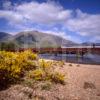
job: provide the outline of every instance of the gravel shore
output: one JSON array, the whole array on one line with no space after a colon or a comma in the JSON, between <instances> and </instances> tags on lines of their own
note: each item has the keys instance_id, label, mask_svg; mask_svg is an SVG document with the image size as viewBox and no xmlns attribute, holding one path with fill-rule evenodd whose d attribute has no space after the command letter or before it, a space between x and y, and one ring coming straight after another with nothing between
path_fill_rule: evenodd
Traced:
<instances>
[{"instance_id":1,"label":"gravel shore","mask_svg":"<svg viewBox=\"0 0 100 100\"><path fill-rule=\"evenodd\" d=\"M64 85L58 84L52 85L52 87L48 90L41 90L40 88L34 89L29 87L25 87L25 86L19 84L15 85L13 85L7 89L5 90L0 91L0 100L100 100L100 66L98 65L87 65L83 64L65 63L65 64L62 68L61 66L61 71L66 74L66 84Z\"/></svg>"}]
</instances>

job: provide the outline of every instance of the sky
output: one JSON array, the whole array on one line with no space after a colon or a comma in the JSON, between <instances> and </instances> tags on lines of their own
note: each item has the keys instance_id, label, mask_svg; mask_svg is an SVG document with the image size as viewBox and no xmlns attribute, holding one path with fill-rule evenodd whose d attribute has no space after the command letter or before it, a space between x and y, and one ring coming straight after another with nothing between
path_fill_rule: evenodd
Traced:
<instances>
[{"instance_id":1,"label":"sky","mask_svg":"<svg viewBox=\"0 0 100 100\"><path fill-rule=\"evenodd\" d=\"M14 35L19 32L24 31L29 31L36 30L38 31L56 35L61 36L66 39L71 40L78 43L87 42L100 42L100 0L0 0L0 31L5 32L7 32L13 35Z\"/></svg>"}]
</instances>

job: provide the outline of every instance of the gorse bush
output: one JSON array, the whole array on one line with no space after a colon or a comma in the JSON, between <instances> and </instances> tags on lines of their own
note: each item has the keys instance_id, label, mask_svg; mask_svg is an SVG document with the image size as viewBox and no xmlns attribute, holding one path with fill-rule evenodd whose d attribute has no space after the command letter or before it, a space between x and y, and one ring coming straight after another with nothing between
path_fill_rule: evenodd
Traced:
<instances>
[{"instance_id":1,"label":"gorse bush","mask_svg":"<svg viewBox=\"0 0 100 100\"><path fill-rule=\"evenodd\" d=\"M63 67L64 63L65 65L64 61L59 61L58 64L60 67Z\"/></svg>"},{"instance_id":2,"label":"gorse bush","mask_svg":"<svg viewBox=\"0 0 100 100\"><path fill-rule=\"evenodd\" d=\"M35 67L34 61L32 61L37 59L37 55L28 50L29 51L19 52L13 53L15 52L0 51L0 82L2 82L2 80L7 80L5 81L9 80L8 81L12 80L10 81L17 79L18 79L22 76L20 75L24 75L24 71L25 71L27 70Z\"/></svg>"},{"instance_id":3,"label":"gorse bush","mask_svg":"<svg viewBox=\"0 0 100 100\"><path fill-rule=\"evenodd\" d=\"M51 61L47 61L43 59L41 59L40 58L39 63L40 68L46 71L52 67L53 65Z\"/></svg>"},{"instance_id":4,"label":"gorse bush","mask_svg":"<svg viewBox=\"0 0 100 100\"><path fill-rule=\"evenodd\" d=\"M40 81L44 80L45 71L44 73L44 71L40 69L37 69L29 72L29 77L34 79L35 80Z\"/></svg>"},{"instance_id":5,"label":"gorse bush","mask_svg":"<svg viewBox=\"0 0 100 100\"><path fill-rule=\"evenodd\" d=\"M65 83L65 75L61 73L57 72L56 72L52 74L51 77L52 81L56 83L66 84Z\"/></svg>"},{"instance_id":6,"label":"gorse bush","mask_svg":"<svg viewBox=\"0 0 100 100\"><path fill-rule=\"evenodd\" d=\"M57 83L59 83L63 84L65 79L64 77L65 77L64 75L60 73L56 73L53 68L54 65L52 61L45 60L43 59L39 59L37 54L33 53L31 50L27 50L23 52L12 52L4 51L0 51L0 84L3 84L7 82L9 83L12 82L17 82L17 80L19 80L24 77L28 77L28 79L36 81L49 81ZM63 65L62 61L61 64L62 65Z\"/></svg>"}]
</instances>

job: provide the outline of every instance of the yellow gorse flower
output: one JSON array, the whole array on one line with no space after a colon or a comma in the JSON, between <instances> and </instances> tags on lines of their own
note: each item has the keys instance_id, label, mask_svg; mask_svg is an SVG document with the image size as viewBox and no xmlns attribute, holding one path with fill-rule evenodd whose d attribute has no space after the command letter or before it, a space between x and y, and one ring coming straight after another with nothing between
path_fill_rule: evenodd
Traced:
<instances>
[{"instance_id":1,"label":"yellow gorse flower","mask_svg":"<svg viewBox=\"0 0 100 100\"><path fill-rule=\"evenodd\" d=\"M28 70L26 69L30 69L30 67L36 66L34 64L34 60L38 59L37 58L37 54L34 54L32 51L28 50L27 51L21 52L17 52L13 53L15 52L0 51L0 72L1 78L0 76L0 81L5 78L6 80L6 78L9 79L19 78L23 71Z\"/></svg>"}]
</instances>

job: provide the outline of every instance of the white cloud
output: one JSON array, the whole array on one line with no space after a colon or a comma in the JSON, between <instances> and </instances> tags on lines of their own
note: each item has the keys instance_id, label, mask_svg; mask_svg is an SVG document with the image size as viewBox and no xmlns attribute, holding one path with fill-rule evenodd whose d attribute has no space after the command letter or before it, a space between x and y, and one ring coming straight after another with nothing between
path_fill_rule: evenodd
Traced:
<instances>
[{"instance_id":1,"label":"white cloud","mask_svg":"<svg viewBox=\"0 0 100 100\"><path fill-rule=\"evenodd\" d=\"M49 3L51 2L47 3L49 2L45 3L32 2L28 3L24 3L20 5L13 7L13 8L12 12L8 10L9 11L3 10L0 12L2 14L2 13L6 13L4 17L6 18L10 20L11 21L9 17L9 12L12 16L10 17L13 17L13 14L18 17L19 15L22 19L22 17L26 19L26 20L34 23L47 24L53 24L61 22L63 22L67 19L70 18L71 12L70 10L64 10L62 6L58 5L57 5L54 3ZM9 6L11 5L7 2L8 3L4 3L4 4ZM7 18L7 14L8 14L8 18ZM2 17L2 15L0 16Z\"/></svg>"},{"instance_id":2,"label":"white cloud","mask_svg":"<svg viewBox=\"0 0 100 100\"><path fill-rule=\"evenodd\" d=\"M53 3L44 3L32 2L30 3L25 3L16 7L16 10L23 16L28 20L30 21L30 20L35 23L44 24L53 24L57 23L61 22L60 23L64 21L68 18L69 18L71 14L70 15L71 11L67 10L63 10L63 7L58 5L56 5Z\"/></svg>"},{"instance_id":3,"label":"white cloud","mask_svg":"<svg viewBox=\"0 0 100 100\"><path fill-rule=\"evenodd\" d=\"M4 9L11 9L12 8L11 1L4 1L2 5Z\"/></svg>"},{"instance_id":4,"label":"white cloud","mask_svg":"<svg viewBox=\"0 0 100 100\"><path fill-rule=\"evenodd\" d=\"M6 11L0 10L0 18L4 18L10 22L8 23L14 24L12 25L18 24L22 22L24 20L22 16L16 12L11 11L7 10Z\"/></svg>"},{"instance_id":5,"label":"white cloud","mask_svg":"<svg viewBox=\"0 0 100 100\"><path fill-rule=\"evenodd\" d=\"M95 15L91 14L83 13L82 11L78 10L76 12L76 17L67 21L66 23L66 27L70 30L75 32L83 36L99 36L100 38L100 14Z\"/></svg>"},{"instance_id":6,"label":"white cloud","mask_svg":"<svg viewBox=\"0 0 100 100\"><path fill-rule=\"evenodd\" d=\"M10 10L0 10L0 17L3 17L9 21L9 23L16 24L18 24L18 22L23 22L24 24L27 23L34 23L39 24L54 25L60 23L60 24L65 22L65 20L70 18L71 16L72 11L70 10L64 10L62 6L59 5L49 1L50 2L41 3L35 2L25 3L15 6L11 7L14 9ZM10 6L10 3L8 3L4 5L8 5L9 4Z\"/></svg>"},{"instance_id":7,"label":"white cloud","mask_svg":"<svg viewBox=\"0 0 100 100\"><path fill-rule=\"evenodd\" d=\"M57 4L54 2L49 1L49 2L40 3L38 2L33 2L25 3L18 5L12 7L11 2L7 2L3 4L3 8L4 6L5 10L0 10L0 18L5 18L8 22L11 25L18 28L19 29L28 30L26 29L34 29L34 25L33 27L31 26L30 28L30 25L36 24L39 25L45 25L45 27L50 26L52 26L60 24L63 28L64 27L70 31L73 31L71 32L76 33L82 36L92 36L96 38L94 39L99 39L96 37L100 37L100 14L91 14L85 13L80 10L79 9L75 11L67 9L64 9L61 5ZM52 33L57 35L61 35L67 38L72 38L72 37L67 35L64 31L62 31L56 26L54 33L52 29L51 30ZM28 23L29 25L28 27L27 25ZM11 8L13 9L8 9ZM58 32L55 32L56 31Z\"/></svg>"}]
</instances>

